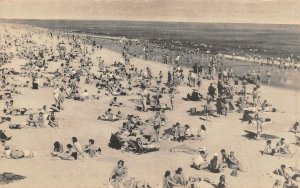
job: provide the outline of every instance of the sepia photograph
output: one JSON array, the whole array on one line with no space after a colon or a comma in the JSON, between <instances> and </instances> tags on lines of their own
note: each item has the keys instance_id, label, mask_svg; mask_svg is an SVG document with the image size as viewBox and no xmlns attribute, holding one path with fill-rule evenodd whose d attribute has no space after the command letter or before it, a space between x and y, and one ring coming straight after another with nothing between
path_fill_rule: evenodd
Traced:
<instances>
[{"instance_id":1,"label":"sepia photograph","mask_svg":"<svg viewBox=\"0 0 300 188\"><path fill-rule=\"evenodd\" d=\"M300 186L300 0L0 0L0 188L296 188Z\"/></svg>"}]
</instances>

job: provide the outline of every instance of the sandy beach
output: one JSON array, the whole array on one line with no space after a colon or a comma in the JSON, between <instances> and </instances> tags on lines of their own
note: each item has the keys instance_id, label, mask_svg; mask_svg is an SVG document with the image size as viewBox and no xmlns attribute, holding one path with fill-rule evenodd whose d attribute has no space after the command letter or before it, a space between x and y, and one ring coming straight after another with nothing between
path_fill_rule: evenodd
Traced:
<instances>
[{"instance_id":1,"label":"sandy beach","mask_svg":"<svg viewBox=\"0 0 300 188\"><path fill-rule=\"evenodd\" d=\"M122 125L123 120L111 122L97 120L97 117L106 111L113 96L102 95L101 100L92 100L78 101L65 99L64 110L57 113L59 128L25 128L18 130L9 129L7 122L0 124L0 129L5 130L8 135L12 136L9 145L36 151L37 157L19 160L0 158L0 173L9 172L25 176L25 179L1 186L5 188L38 188L42 187L49 188L63 187L68 188L97 188L107 187L110 174L119 159L123 159L128 169L128 176L147 181L153 187L162 188L162 177L166 170L174 171L179 167L183 168L186 177L191 176L205 178L217 183L221 174L225 174L228 187L233 188L263 188L272 187L276 179L284 179L272 173L283 164L287 166L300 167L299 154L299 146L295 144L295 135L287 130L299 119L300 90L262 85L261 90L262 99L267 99L278 111L273 113L269 112L262 112L263 117L272 119L270 123L264 125L263 133L285 138L294 154L292 157L283 157L262 155L259 151L264 149L266 140L250 140L246 138L244 130L256 132L256 124L241 123L242 113L232 112L227 115L205 121L196 116L189 116L188 111L192 106L202 110L205 101L196 102L181 100L193 89L185 84L176 87L178 92L175 96L174 101L175 110L166 110L167 123L165 128L170 128L177 122L190 125L192 130L196 132L203 123L207 128L207 137L202 140L187 140L182 143L166 140L161 140L155 144L160 147L160 151L138 155L113 149L108 146L111 134L117 132ZM219 174L215 174L208 171L200 171L190 168L193 156L182 152L170 152L171 147L185 145L192 148L206 147L209 159L223 148L227 151L235 151L235 155L243 165L245 172L239 172L237 177L231 176L231 170L227 168ZM80 143L84 144L91 138L95 139L96 145L101 147L102 153L99 157L73 161L61 160L50 155L53 149L53 142L58 141L64 144L70 143L73 136L77 137ZM36 114L43 105L51 106L54 102L52 87L46 87L33 90L29 87L23 87L20 95L13 95L14 102L16 107L33 108L32 112ZM0 37L6 33L20 37L29 32L33 34L32 39L37 46L55 47L60 41L65 41L68 50L67 38L51 38L46 30L41 30L19 25L1 24ZM144 112L136 110L136 104L129 99L139 99L139 88L134 88L132 95L117 97L125 106L117 107L111 107L114 112L121 110L125 115L131 114L138 115L144 120L154 116L156 112ZM148 67L152 70L152 75L157 76L161 70L164 75L163 81L167 82L167 72L172 69L172 65L136 58L131 58L130 63L137 67L144 70ZM116 61L123 62L122 54L105 48L97 49L89 55L95 63L100 56L106 65L110 66ZM22 71L20 66L25 64L27 60L21 59L15 55L11 63L4 65L0 68L13 68L17 71ZM97 90L94 85L85 84L82 78L79 86L82 93L86 88L90 94L96 94ZM217 83L217 80L207 80L203 79L201 88L196 88L206 97L209 83ZM59 60L55 62L49 62L48 71L56 71L64 61ZM10 82L15 84L22 83L31 78L16 76ZM25 123L27 116L13 116L13 123ZM2 110L5 105L5 100L0 100L1 111L0 116L6 116ZM162 94L162 103L168 103L168 94ZM16 45L7 50L16 55ZM71 63L73 67L78 67L78 58ZM92 67L91 72L97 74L97 64ZM183 68L184 74L188 76L189 68ZM91 53L92 45L84 45ZM121 82L126 84L126 78ZM274 144L280 139L274 139ZM253 86L249 86L251 92Z\"/></svg>"}]
</instances>

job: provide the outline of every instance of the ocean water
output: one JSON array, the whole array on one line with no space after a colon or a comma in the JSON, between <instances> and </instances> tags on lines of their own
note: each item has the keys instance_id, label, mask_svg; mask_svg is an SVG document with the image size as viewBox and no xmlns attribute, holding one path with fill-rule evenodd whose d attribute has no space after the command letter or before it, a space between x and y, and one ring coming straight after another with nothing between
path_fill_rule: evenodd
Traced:
<instances>
[{"instance_id":1,"label":"ocean water","mask_svg":"<svg viewBox=\"0 0 300 188\"><path fill-rule=\"evenodd\" d=\"M211 51L229 54L235 53L236 54L252 54L251 49L257 49L255 55L281 57L296 56L300 56L300 25L282 25L260 24L245 24L197 23L180 23L168 22L114 21L90 21L68 20L0 20L0 22L9 22L25 24L51 29L60 29L65 31L92 34L122 37L123 36L127 38L148 40L152 42L164 44L165 43L173 43L178 40L184 47L196 48L204 44L209 45Z\"/></svg>"}]
</instances>

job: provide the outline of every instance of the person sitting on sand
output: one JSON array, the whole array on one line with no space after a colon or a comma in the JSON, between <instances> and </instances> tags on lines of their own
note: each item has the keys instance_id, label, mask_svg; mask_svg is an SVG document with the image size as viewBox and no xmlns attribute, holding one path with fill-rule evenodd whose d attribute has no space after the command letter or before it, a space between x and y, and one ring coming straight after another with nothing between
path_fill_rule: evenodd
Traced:
<instances>
[{"instance_id":1,"label":"person sitting on sand","mask_svg":"<svg viewBox=\"0 0 300 188\"><path fill-rule=\"evenodd\" d=\"M226 154L226 150L225 149L221 149L220 153L221 151L222 161L221 159L222 164L222 168L228 167L228 155Z\"/></svg>"},{"instance_id":2,"label":"person sitting on sand","mask_svg":"<svg viewBox=\"0 0 300 188\"><path fill-rule=\"evenodd\" d=\"M10 135L10 137L5 134L6 131L4 130L0 130L0 140L2 141L6 141L11 139L12 138Z\"/></svg>"},{"instance_id":3,"label":"person sitting on sand","mask_svg":"<svg viewBox=\"0 0 300 188\"><path fill-rule=\"evenodd\" d=\"M30 127L37 127L37 122L35 119L34 121L33 114L30 114L27 120L25 121L27 121L26 125Z\"/></svg>"},{"instance_id":4,"label":"person sitting on sand","mask_svg":"<svg viewBox=\"0 0 300 188\"><path fill-rule=\"evenodd\" d=\"M210 103L208 101L204 106L203 113L205 117L206 115L206 120L207 120L209 116L215 116L216 117L215 113L214 112Z\"/></svg>"},{"instance_id":5,"label":"person sitting on sand","mask_svg":"<svg viewBox=\"0 0 300 188\"><path fill-rule=\"evenodd\" d=\"M63 153L64 151L63 146L60 142L56 141L55 141L53 145L54 149L53 147L53 151L52 154L51 152L52 156L56 156Z\"/></svg>"},{"instance_id":6,"label":"person sitting on sand","mask_svg":"<svg viewBox=\"0 0 300 188\"><path fill-rule=\"evenodd\" d=\"M276 108L271 108L272 106L270 103L269 104L267 100L264 100L262 104L261 103L262 111L267 112L276 112Z\"/></svg>"},{"instance_id":7,"label":"person sitting on sand","mask_svg":"<svg viewBox=\"0 0 300 188\"><path fill-rule=\"evenodd\" d=\"M183 170L180 166L175 172L174 176L173 177L174 182L179 185L184 187L188 184L187 183L186 179L183 173L182 172Z\"/></svg>"},{"instance_id":8,"label":"person sitting on sand","mask_svg":"<svg viewBox=\"0 0 300 188\"><path fill-rule=\"evenodd\" d=\"M57 155L54 155L62 159L63 160L77 160L78 158L78 153L74 150L72 145L71 144L67 144L67 150L65 152L61 153L57 153Z\"/></svg>"},{"instance_id":9,"label":"person sitting on sand","mask_svg":"<svg viewBox=\"0 0 300 188\"><path fill-rule=\"evenodd\" d=\"M112 109L111 108L107 108L109 109L104 113L104 115L98 117L98 121L100 119L104 120L113 121L114 120L114 116L112 112L111 113Z\"/></svg>"},{"instance_id":10,"label":"person sitting on sand","mask_svg":"<svg viewBox=\"0 0 300 188\"><path fill-rule=\"evenodd\" d=\"M90 95L86 89L85 89L81 96L81 99L82 101L87 100L89 99Z\"/></svg>"},{"instance_id":11,"label":"person sitting on sand","mask_svg":"<svg viewBox=\"0 0 300 188\"><path fill-rule=\"evenodd\" d=\"M245 97L243 95L241 96L240 96L236 102L236 105L240 111L242 111L249 106L247 105Z\"/></svg>"},{"instance_id":12,"label":"person sitting on sand","mask_svg":"<svg viewBox=\"0 0 300 188\"><path fill-rule=\"evenodd\" d=\"M123 115L121 111L118 111L116 115L116 119L120 119L119 120L123 119Z\"/></svg>"},{"instance_id":13,"label":"person sitting on sand","mask_svg":"<svg viewBox=\"0 0 300 188\"><path fill-rule=\"evenodd\" d=\"M197 133L197 137L202 139L206 137L206 129L205 125L201 125L200 128Z\"/></svg>"},{"instance_id":14,"label":"person sitting on sand","mask_svg":"<svg viewBox=\"0 0 300 188\"><path fill-rule=\"evenodd\" d=\"M225 175L221 175L219 179L219 182L216 188L227 188L227 184L225 179Z\"/></svg>"},{"instance_id":15,"label":"person sitting on sand","mask_svg":"<svg viewBox=\"0 0 300 188\"><path fill-rule=\"evenodd\" d=\"M20 115L27 115L25 113L30 110L33 110L30 108L14 108L12 111L11 115L15 115L13 116Z\"/></svg>"},{"instance_id":16,"label":"person sitting on sand","mask_svg":"<svg viewBox=\"0 0 300 188\"><path fill-rule=\"evenodd\" d=\"M296 134L296 133L300 133L300 129L299 122L297 122L290 128L289 132L292 132Z\"/></svg>"},{"instance_id":17,"label":"person sitting on sand","mask_svg":"<svg viewBox=\"0 0 300 188\"><path fill-rule=\"evenodd\" d=\"M163 188L173 188L178 186L180 185L176 183L171 176L171 172L168 170L167 170L164 175L163 180Z\"/></svg>"},{"instance_id":18,"label":"person sitting on sand","mask_svg":"<svg viewBox=\"0 0 300 188\"><path fill-rule=\"evenodd\" d=\"M55 112L51 112L51 116L50 114L48 125L54 128L58 128L58 124L57 119L54 113Z\"/></svg>"},{"instance_id":19,"label":"person sitting on sand","mask_svg":"<svg viewBox=\"0 0 300 188\"><path fill-rule=\"evenodd\" d=\"M101 149L99 146L98 148L94 145L95 143L94 139L89 139L89 142L86 146L85 144L84 151L84 152L88 154L90 157L94 157L100 154L101 154Z\"/></svg>"},{"instance_id":20,"label":"person sitting on sand","mask_svg":"<svg viewBox=\"0 0 300 188\"><path fill-rule=\"evenodd\" d=\"M50 111L47 107L47 105L43 105L43 106L40 112L44 113L43 114L44 120L45 123L49 118L49 115Z\"/></svg>"},{"instance_id":21,"label":"person sitting on sand","mask_svg":"<svg viewBox=\"0 0 300 188\"><path fill-rule=\"evenodd\" d=\"M206 159L207 155L205 152L205 148L200 148L197 154L194 156L192 166L193 167L198 170L202 170L208 168L209 166L209 161L208 163Z\"/></svg>"},{"instance_id":22,"label":"person sitting on sand","mask_svg":"<svg viewBox=\"0 0 300 188\"><path fill-rule=\"evenodd\" d=\"M274 183L272 188L282 188L283 186L280 180L278 179L276 179L275 183Z\"/></svg>"},{"instance_id":23,"label":"person sitting on sand","mask_svg":"<svg viewBox=\"0 0 300 188\"><path fill-rule=\"evenodd\" d=\"M114 168L109 179L110 182L114 185L118 185L127 177L128 171L127 167L125 165L124 167L124 162L123 160L119 160L117 166L115 167Z\"/></svg>"},{"instance_id":24,"label":"person sitting on sand","mask_svg":"<svg viewBox=\"0 0 300 188\"><path fill-rule=\"evenodd\" d=\"M234 153L232 150L228 156L227 163L228 163L228 167L232 169L237 170L243 171L242 167L240 163L236 158L234 155Z\"/></svg>"},{"instance_id":25,"label":"person sitting on sand","mask_svg":"<svg viewBox=\"0 0 300 188\"><path fill-rule=\"evenodd\" d=\"M41 127L45 127L44 114L41 112L39 112L39 113L36 124L37 124L37 126Z\"/></svg>"},{"instance_id":26,"label":"person sitting on sand","mask_svg":"<svg viewBox=\"0 0 300 188\"><path fill-rule=\"evenodd\" d=\"M269 155L274 155L275 154L275 150L273 149L271 145L272 143L272 141L271 140L267 140L266 145L263 151L262 152L263 156L264 154Z\"/></svg>"},{"instance_id":27,"label":"person sitting on sand","mask_svg":"<svg viewBox=\"0 0 300 188\"><path fill-rule=\"evenodd\" d=\"M293 182L291 178L287 179L286 180L283 184L283 187L286 188L298 188L298 185L297 184Z\"/></svg>"},{"instance_id":28,"label":"person sitting on sand","mask_svg":"<svg viewBox=\"0 0 300 188\"><path fill-rule=\"evenodd\" d=\"M14 106L14 101L12 100L8 101L5 102L6 108L4 109L4 113L8 115L11 115L12 114L14 109L15 109Z\"/></svg>"},{"instance_id":29,"label":"person sitting on sand","mask_svg":"<svg viewBox=\"0 0 300 188\"><path fill-rule=\"evenodd\" d=\"M290 155L292 154L289 148L289 144L288 146L285 142L285 139L283 138L281 138L279 142L277 142L275 150L275 152L281 154Z\"/></svg>"},{"instance_id":30,"label":"person sitting on sand","mask_svg":"<svg viewBox=\"0 0 300 188\"><path fill-rule=\"evenodd\" d=\"M300 171L298 169L290 167L286 167L286 165L282 164L279 169L274 170L273 173L279 176L281 176L285 178L285 180L292 179L290 180L295 180L300 177Z\"/></svg>"},{"instance_id":31,"label":"person sitting on sand","mask_svg":"<svg viewBox=\"0 0 300 188\"><path fill-rule=\"evenodd\" d=\"M187 99L190 101L199 101L204 97L198 92L196 91L198 90L193 89L192 93L190 94L189 92L187 95Z\"/></svg>"},{"instance_id":32,"label":"person sitting on sand","mask_svg":"<svg viewBox=\"0 0 300 188\"><path fill-rule=\"evenodd\" d=\"M213 158L211 159L209 167L210 172L215 173L217 173L221 172L222 168L222 166L221 162L218 161L218 155L219 154L215 153Z\"/></svg>"},{"instance_id":33,"label":"person sitting on sand","mask_svg":"<svg viewBox=\"0 0 300 188\"><path fill-rule=\"evenodd\" d=\"M84 152L84 151L81 145L78 141L77 137L72 137L72 141L73 145L72 145L74 149L78 154L79 156L84 157L85 157Z\"/></svg>"},{"instance_id":34,"label":"person sitting on sand","mask_svg":"<svg viewBox=\"0 0 300 188\"><path fill-rule=\"evenodd\" d=\"M0 159L5 157L5 155L6 141L4 140L0 140Z\"/></svg>"},{"instance_id":35,"label":"person sitting on sand","mask_svg":"<svg viewBox=\"0 0 300 188\"><path fill-rule=\"evenodd\" d=\"M194 137L194 136L191 129L189 125L186 124L185 127L185 139L190 139Z\"/></svg>"}]
</instances>

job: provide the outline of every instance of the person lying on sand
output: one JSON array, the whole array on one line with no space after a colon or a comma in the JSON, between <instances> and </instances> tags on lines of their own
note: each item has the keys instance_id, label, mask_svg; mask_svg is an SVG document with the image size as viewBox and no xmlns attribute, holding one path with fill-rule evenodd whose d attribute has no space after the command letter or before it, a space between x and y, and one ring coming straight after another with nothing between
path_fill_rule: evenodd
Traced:
<instances>
[{"instance_id":1,"label":"person lying on sand","mask_svg":"<svg viewBox=\"0 0 300 188\"><path fill-rule=\"evenodd\" d=\"M130 139L122 144L122 152L127 151L125 152L130 152L130 151L134 153L139 155L151 152L158 151L159 149L159 147L158 147L153 144L152 145L152 141L149 141L142 136L144 135L137 135L139 136L135 139L137 140L133 140L134 137ZM143 142L142 140L143 137Z\"/></svg>"},{"instance_id":2,"label":"person lying on sand","mask_svg":"<svg viewBox=\"0 0 300 188\"><path fill-rule=\"evenodd\" d=\"M208 117L213 116L213 117L217 117L217 116L212 108L211 104L208 102L204 105L203 112L203 114L206 118L207 121Z\"/></svg>"},{"instance_id":3,"label":"person lying on sand","mask_svg":"<svg viewBox=\"0 0 300 188\"><path fill-rule=\"evenodd\" d=\"M22 150L14 149L8 146L6 146L5 151L5 157L9 159L13 159L28 158L32 158L36 156L37 154L38 153L28 150Z\"/></svg>"},{"instance_id":4,"label":"person lying on sand","mask_svg":"<svg viewBox=\"0 0 300 188\"><path fill-rule=\"evenodd\" d=\"M192 101L199 101L203 99L203 97L201 93L197 92L197 90L193 90L190 95L190 93L187 94L187 100Z\"/></svg>"},{"instance_id":5,"label":"person lying on sand","mask_svg":"<svg viewBox=\"0 0 300 188\"><path fill-rule=\"evenodd\" d=\"M13 116L20 115L26 115L26 112L32 110L31 108L15 108L11 111L11 115L15 115Z\"/></svg>"}]
</instances>

